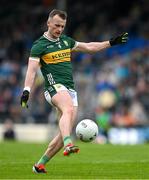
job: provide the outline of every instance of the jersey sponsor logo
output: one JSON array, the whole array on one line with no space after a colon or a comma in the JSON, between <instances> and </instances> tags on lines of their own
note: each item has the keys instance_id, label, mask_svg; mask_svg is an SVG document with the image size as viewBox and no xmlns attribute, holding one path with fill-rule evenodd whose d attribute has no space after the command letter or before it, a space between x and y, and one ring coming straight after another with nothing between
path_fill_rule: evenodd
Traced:
<instances>
[{"instance_id":1,"label":"jersey sponsor logo","mask_svg":"<svg viewBox=\"0 0 149 180\"><path fill-rule=\"evenodd\" d=\"M70 49L66 49L64 50L60 50L55 52L49 53L41 57L45 63L50 64L56 64L60 62L63 62L70 61L71 53L70 54Z\"/></svg>"},{"instance_id":2,"label":"jersey sponsor logo","mask_svg":"<svg viewBox=\"0 0 149 180\"><path fill-rule=\"evenodd\" d=\"M70 55L70 53L68 52L65 52L61 53L52 55L52 58L55 59L67 57L71 56Z\"/></svg>"}]
</instances>

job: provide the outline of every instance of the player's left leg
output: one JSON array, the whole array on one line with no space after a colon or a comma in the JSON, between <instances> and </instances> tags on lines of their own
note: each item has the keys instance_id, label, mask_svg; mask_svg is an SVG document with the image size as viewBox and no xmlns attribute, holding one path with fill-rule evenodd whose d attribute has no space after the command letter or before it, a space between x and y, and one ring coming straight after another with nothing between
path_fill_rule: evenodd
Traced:
<instances>
[{"instance_id":1,"label":"player's left leg","mask_svg":"<svg viewBox=\"0 0 149 180\"><path fill-rule=\"evenodd\" d=\"M60 133L60 131L53 139L49 144L47 149L44 154L37 163L37 165L36 163L33 167L33 172L38 173L46 173L45 166L46 163L60 150L63 146L63 142L62 137Z\"/></svg>"},{"instance_id":2,"label":"player's left leg","mask_svg":"<svg viewBox=\"0 0 149 180\"><path fill-rule=\"evenodd\" d=\"M48 161L63 147L63 142L62 137L60 132L58 132L58 133L52 140L49 144L45 152L41 158L39 160L33 167L33 172L38 173L46 173L45 166ZM61 117L61 113L57 108L56 111L57 109L57 115L59 119Z\"/></svg>"}]
</instances>

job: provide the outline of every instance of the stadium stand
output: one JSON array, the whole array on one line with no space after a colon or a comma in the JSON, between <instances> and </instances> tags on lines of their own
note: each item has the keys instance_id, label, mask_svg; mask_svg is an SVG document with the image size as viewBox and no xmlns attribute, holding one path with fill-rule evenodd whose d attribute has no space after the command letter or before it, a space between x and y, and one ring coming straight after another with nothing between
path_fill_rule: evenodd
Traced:
<instances>
[{"instance_id":1,"label":"stadium stand","mask_svg":"<svg viewBox=\"0 0 149 180\"><path fill-rule=\"evenodd\" d=\"M140 0L124 1L122 8L120 5L121 1L115 0L95 1L94 3L87 1L83 2L78 0L74 1L67 1L68 21L68 25L66 29L66 33L79 41L100 41L109 39L112 36L125 31L129 32L130 39L127 45L120 47L115 47L99 53L92 55L80 53L73 54L74 76L79 94L79 101L80 107L78 119L87 117L92 119L98 116L98 113L102 111L110 112L112 117L110 123L115 126L143 126L149 123L149 35L149 16L147 16L149 8L148 1ZM11 118L14 123L26 123L30 122L37 123L57 123L53 111L43 98L43 80L39 71L36 81L36 85L33 90L28 110L22 110L20 106L20 97L22 90L24 77L30 49L34 40L40 36L46 29L46 23L48 12L56 6L56 1L36 1L30 0L29 2L25 1L19 1L15 0L6 6L4 1L1 1L0 10L0 95L0 123L3 123L7 118ZM102 107L101 101L98 97L101 92L108 89L113 92L116 97L116 101L109 107ZM124 116L127 112L132 118L130 125ZM120 116L121 122L117 120Z\"/></svg>"}]
</instances>

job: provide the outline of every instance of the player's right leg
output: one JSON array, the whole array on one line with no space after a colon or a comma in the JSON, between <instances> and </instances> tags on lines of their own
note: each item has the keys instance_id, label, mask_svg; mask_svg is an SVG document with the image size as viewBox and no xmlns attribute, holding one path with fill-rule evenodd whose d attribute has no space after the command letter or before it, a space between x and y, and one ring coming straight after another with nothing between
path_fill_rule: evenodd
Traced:
<instances>
[{"instance_id":1,"label":"player's right leg","mask_svg":"<svg viewBox=\"0 0 149 180\"><path fill-rule=\"evenodd\" d=\"M44 166L64 145L64 150L63 154L66 156L67 156L72 153L75 153L79 151L79 149L78 147L73 145L72 140L71 142L70 134L72 130L77 113L77 96L75 96L74 102L72 102L72 98L69 94L68 91L61 91L55 95L54 97L56 96L52 102L59 110L60 114L61 114L59 122L60 129L61 131L50 143L45 153L35 166L33 167L33 171L36 172L38 171L37 167L39 167L39 172L37 173L41 172L43 173L45 172L45 168ZM51 98L48 92L46 92L45 96L47 101L51 104ZM74 99L74 94L73 97ZM61 102L63 103L58 103ZM41 168L40 166L41 164Z\"/></svg>"},{"instance_id":2,"label":"player's right leg","mask_svg":"<svg viewBox=\"0 0 149 180\"><path fill-rule=\"evenodd\" d=\"M72 153L78 153L79 151L79 150L78 146L72 145L74 144L69 144L69 145L64 147L63 155L66 156L68 156ZM74 108L73 113L73 117L71 123L71 127L70 131L71 133L76 119L78 108L78 107L74 105L73 108Z\"/></svg>"},{"instance_id":3,"label":"player's right leg","mask_svg":"<svg viewBox=\"0 0 149 180\"><path fill-rule=\"evenodd\" d=\"M59 126L63 140L64 146L66 149L66 153L67 151L69 156L69 152L71 153L78 152L78 147L73 145L71 137L70 137L73 125L73 116L75 109L74 105L73 104L73 100L68 91L67 90L63 90L56 93L52 98L52 103L60 110L61 114L61 116L59 122ZM65 153L64 154L65 156Z\"/></svg>"},{"instance_id":4,"label":"player's right leg","mask_svg":"<svg viewBox=\"0 0 149 180\"><path fill-rule=\"evenodd\" d=\"M46 163L62 148L64 144L63 145L63 141L60 131L55 137L49 144L47 149L44 154L38 162L33 167L33 172L38 173L44 173L46 172L45 167ZM66 156L67 156L71 153L70 152L72 153L72 150L74 154L74 152L78 152L78 146L77 148L76 146L77 150L71 147L65 147L64 150L63 154ZM72 119L71 123L71 127L70 131L72 131L73 126L76 119L77 113L77 108L78 110L77 106L74 106L73 118ZM59 112L58 110L59 117L60 119L61 115L60 110ZM71 146L73 146L72 144Z\"/></svg>"},{"instance_id":5,"label":"player's right leg","mask_svg":"<svg viewBox=\"0 0 149 180\"><path fill-rule=\"evenodd\" d=\"M73 107L78 106L77 97L77 92L71 89L67 89L64 85L60 84L54 84L56 85L52 85L50 91L48 89L45 93L45 97L48 102L56 107L60 111L61 115L60 119L59 120L59 126L63 140L64 144L64 148L65 147L69 144L72 144L72 141L70 136L73 124L72 122L73 120L73 116L75 109L75 108Z\"/></svg>"},{"instance_id":6,"label":"player's right leg","mask_svg":"<svg viewBox=\"0 0 149 180\"><path fill-rule=\"evenodd\" d=\"M50 142L46 151L44 155L45 155L50 159L62 148L64 144L63 143L63 139L61 133L57 133L59 134ZM69 154L78 152L79 148L78 150L78 147L73 145L74 144L70 144L64 148L64 153L63 151L64 156L68 156ZM74 107L72 120L71 121L71 125L70 132L72 132L72 129L74 125L74 123L76 119L78 107L74 105L73 107ZM61 116L61 112L57 109L58 119L60 119L62 115Z\"/></svg>"}]
</instances>

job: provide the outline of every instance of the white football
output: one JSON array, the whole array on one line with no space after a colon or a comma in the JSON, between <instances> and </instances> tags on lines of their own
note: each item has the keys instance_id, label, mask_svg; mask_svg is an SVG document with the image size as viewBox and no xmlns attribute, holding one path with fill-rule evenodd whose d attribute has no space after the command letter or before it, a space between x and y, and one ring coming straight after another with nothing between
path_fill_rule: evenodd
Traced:
<instances>
[{"instance_id":1,"label":"white football","mask_svg":"<svg viewBox=\"0 0 149 180\"><path fill-rule=\"evenodd\" d=\"M98 133L98 127L96 123L92 120L88 119L85 119L81 121L77 124L76 129L76 135L81 141L86 142L90 142L92 141L97 137Z\"/></svg>"}]
</instances>

